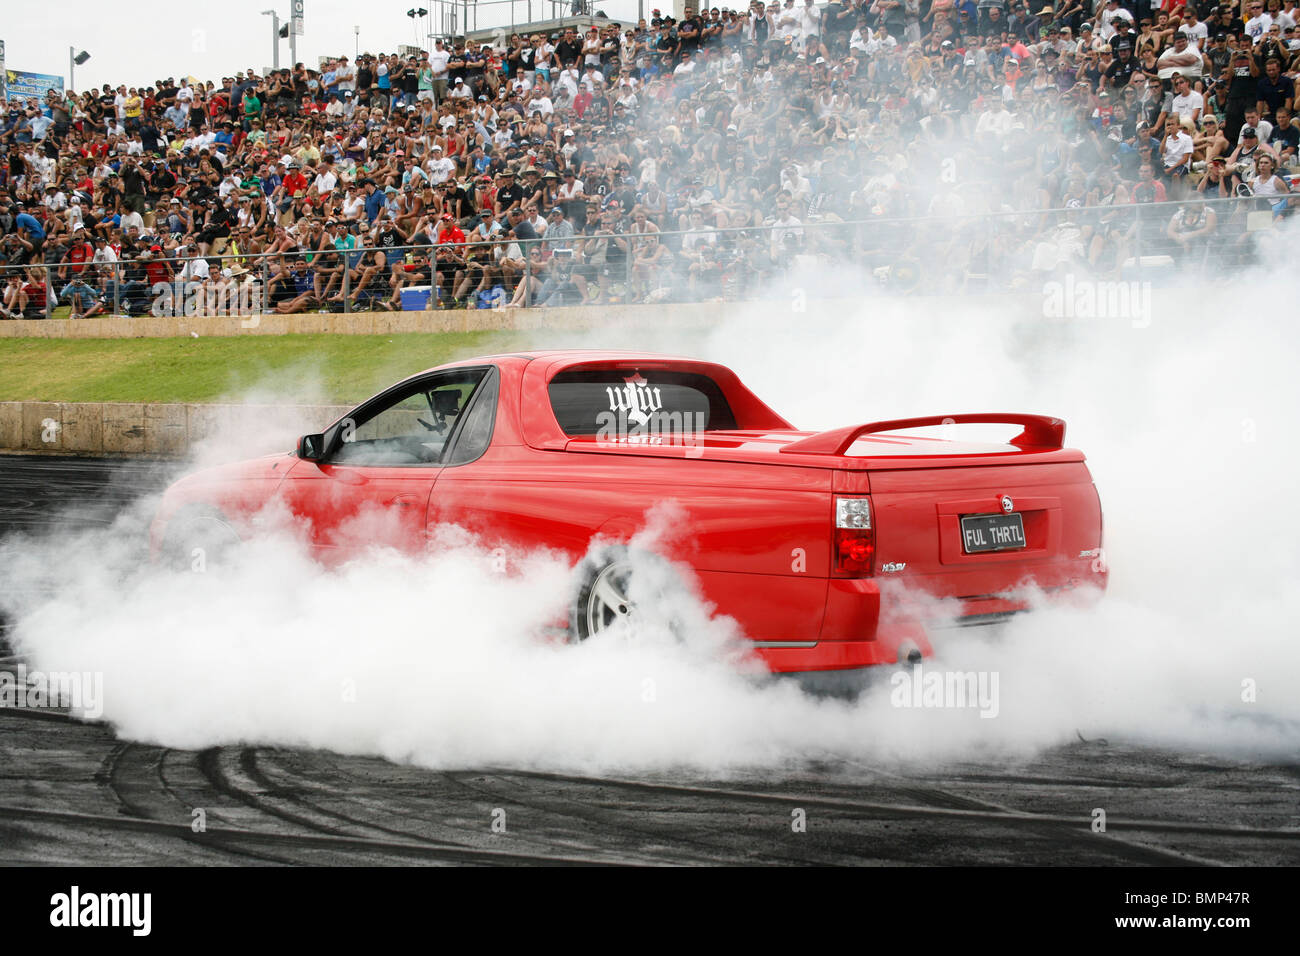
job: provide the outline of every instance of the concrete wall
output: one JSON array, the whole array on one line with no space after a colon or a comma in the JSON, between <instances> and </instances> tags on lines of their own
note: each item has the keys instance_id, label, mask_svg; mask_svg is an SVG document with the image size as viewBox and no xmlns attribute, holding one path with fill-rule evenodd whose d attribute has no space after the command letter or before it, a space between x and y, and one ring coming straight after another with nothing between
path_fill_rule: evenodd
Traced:
<instances>
[{"instance_id":1,"label":"concrete wall","mask_svg":"<svg viewBox=\"0 0 1300 956\"><path fill-rule=\"evenodd\" d=\"M314 312L291 315L160 317L103 316L89 319L15 320L0 321L0 337L79 338L119 338L303 334L375 334L529 330L542 328L577 329L651 323L689 326L711 323L754 306L746 303L690 303L668 307L640 305L538 309L461 310L340 314Z\"/></svg>"},{"instance_id":2,"label":"concrete wall","mask_svg":"<svg viewBox=\"0 0 1300 956\"><path fill-rule=\"evenodd\" d=\"M180 457L199 450L204 442L219 443L227 439L249 455L291 448L298 435L320 430L349 410L347 406L286 406L171 404L0 402L0 452L37 453L96 456Z\"/></svg>"}]
</instances>

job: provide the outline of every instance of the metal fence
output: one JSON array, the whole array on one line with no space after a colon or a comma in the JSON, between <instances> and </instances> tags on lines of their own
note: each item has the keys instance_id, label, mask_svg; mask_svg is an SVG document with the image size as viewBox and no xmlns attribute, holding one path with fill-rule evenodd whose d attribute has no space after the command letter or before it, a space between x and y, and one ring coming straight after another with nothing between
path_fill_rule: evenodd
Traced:
<instances>
[{"instance_id":1,"label":"metal fence","mask_svg":"<svg viewBox=\"0 0 1300 956\"><path fill-rule=\"evenodd\" d=\"M185 258L148 253L120 262L57 262L0 266L6 315L51 318L59 305L70 305L72 317L105 313L166 316L442 308L498 308L619 303L703 302L788 297L796 286L811 297L849 294L875 285L902 294L981 294L1033 289L1067 277L1169 283L1192 274L1204 279L1231 276L1254 262L1294 210L1295 198L1236 197L922 218L791 221L725 228L625 229L559 238L507 239L379 248L350 233L359 246L288 252L225 251L217 255ZM478 219L462 220L467 237ZM683 225L672 213L669 225Z\"/></svg>"}]
</instances>

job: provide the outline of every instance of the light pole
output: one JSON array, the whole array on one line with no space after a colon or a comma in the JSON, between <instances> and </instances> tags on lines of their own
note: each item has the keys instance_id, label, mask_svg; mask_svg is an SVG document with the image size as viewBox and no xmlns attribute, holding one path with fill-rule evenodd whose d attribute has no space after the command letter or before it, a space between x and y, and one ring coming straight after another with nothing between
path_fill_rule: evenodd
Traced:
<instances>
[{"instance_id":1,"label":"light pole","mask_svg":"<svg viewBox=\"0 0 1300 956\"><path fill-rule=\"evenodd\" d=\"M279 51L280 25L278 15L274 9L261 11L261 15L268 15L272 18L273 32L273 58L272 63L274 71L279 69Z\"/></svg>"},{"instance_id":2,"label":"light pole","mask_svg":"<svg viewBox=\"0 0 1300 956\"><path fill-rule=\"evenodd\" d=\"M419 34L416 22L417 18L423 18L428 14L428 10L424 8L411 8L405 14L412 19L413 27L413 38L417 41L415 45L419 46L418 39Z\"/></svg>"},{"instance_id":3,"label":"light pole","mask_svg":"<svg viewBox=\"0 0 1300 956\"><path fill-rule=\"evenodd\" d=\"M354 25L354 63L359 54L359 41L360 25Z\"/></svg>"},{"instance_id":4,"label":"light pole","mask_svg":"<svg viewBox=\"0 0 1300 956\"><path fill-rule=\"evenodd\" d=\"M78 53L74 46L69 46L69 84L70 92L75 91L75 66L83 64L90 58L90 54L84 50Z\"/></svg>"}]
</instances>

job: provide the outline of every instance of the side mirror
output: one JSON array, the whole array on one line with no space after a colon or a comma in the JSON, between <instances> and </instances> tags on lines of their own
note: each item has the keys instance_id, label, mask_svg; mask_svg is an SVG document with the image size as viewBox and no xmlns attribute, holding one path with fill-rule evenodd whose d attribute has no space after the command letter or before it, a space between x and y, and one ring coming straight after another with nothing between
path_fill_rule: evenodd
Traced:
<instances>
[{"instance_id":1,"label":"side mirror","mask_svg":"<svg viewBox=\"0 0 1300 956\"><path fill-rule=\"evenodd\" d=\"M309 461L318 461L324 456L324 436L320 434L304 435L299 439L297 447L297 454L299 458Z\"/></svg>"}]
</instances>

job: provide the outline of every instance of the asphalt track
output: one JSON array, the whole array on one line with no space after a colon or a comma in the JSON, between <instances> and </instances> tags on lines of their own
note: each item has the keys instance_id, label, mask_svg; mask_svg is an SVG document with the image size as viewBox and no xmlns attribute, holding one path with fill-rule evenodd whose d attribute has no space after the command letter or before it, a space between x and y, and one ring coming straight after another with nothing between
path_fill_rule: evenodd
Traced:
<instances>
[{"instance_id":1,"label":"asphalt track","mask_svg":"<svg viewBox=\"0 0 1300 956\"><path fill-rule=\"evenodd\" d=\"M1250 763L1084 740L1011 765L957 764L935 773L909 772L840 759L779 776L762 771L722 781L661 774L624 778L593 778L488 767L442 772L319 751L240 746L184 751L120 740L105 724L78 721L59 711L0 708L0 864L136 864L221 865L334 864L811 864L1272 865L1300 863L1300 831L1295 822L1300 766ZM106 523L119 508L163 479L157 463L0 455L0 536ZM1107 831L1095 834L1089 826L1093 807L1107 808ZM504 810L507 832L493 833L494 812ZM791 815L802 809L807 830L794 832ZM194 832L194 809L204 812L206 830ZM15 663L1 647L0 668Z\"/></svg>"}]
</instances>

